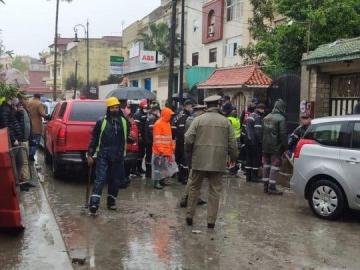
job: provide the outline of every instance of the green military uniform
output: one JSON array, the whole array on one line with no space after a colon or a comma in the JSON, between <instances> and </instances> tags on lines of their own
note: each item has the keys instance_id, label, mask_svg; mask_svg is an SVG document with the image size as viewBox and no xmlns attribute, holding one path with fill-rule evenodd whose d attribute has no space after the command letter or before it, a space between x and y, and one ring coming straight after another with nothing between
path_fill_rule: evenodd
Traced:
<instances>
[{"instance_id":1,"label":"green military uniform","mask_svg":"<svg viewBox=\"0 0 360 270\"><path fill-rule=\"evenodd\" d=\"M199 116L194 119L189 129L185 135L185 145L186 151L191 152L191 165L192 169L191 180L187 211L187 221L188 225L192 225L192 218L193 218L203 179L208 177L209 185L208 214L208 228L213 228L216 222L219 205L219 200L222 187L222 176L226 168L228 154L234 162L237 157L237 147L233 129L228 119L221 114L217 106L217 102L222 97L218 96L211 96L204 100L207 104L209 109L204 114Z\"/></svg>"}]
</instances>

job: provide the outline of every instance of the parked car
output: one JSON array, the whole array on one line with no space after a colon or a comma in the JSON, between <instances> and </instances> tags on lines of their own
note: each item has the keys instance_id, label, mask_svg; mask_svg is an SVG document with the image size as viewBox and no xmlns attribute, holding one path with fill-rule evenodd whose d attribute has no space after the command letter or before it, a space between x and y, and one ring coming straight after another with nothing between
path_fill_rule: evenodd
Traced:
<instances>
[{"instance_id":1,"label":"parked car","mask_svg":"<svg viewBox=\"0 0 360 270\"><path fill-rule=\"evenodd\" d=\"M46 99L44 102L42 99L42 103L44 106L46 116L47 115L51 115L54 110L56 106L57 102L53 101L49 99ZM45 148L45 140L44 142L45 129L47 124L47 120L43 119L42 122L43 122L43 126L45 127L41 138L40 141L40 146L43 148Z\"/></svg>"},{"instance_id":2,"label":"parked car","mask_svg":"<svg viewBox=\"0 0 360 270\"><path fill-rule=\"evenodd\" d=\"M99 100L70 100L60 102L57 104L45 129L45 156L46 162L52 164L52 170L55 177L59 177L67 166L80 166L85 168L86 164L86 154L94 126L99 119L106 114L106 106L105 101ZM137 132L133 132L131 127L129 132L133 135L133 142L127 145L127 155L125 159L125 165L129 162L135 162L138 150L138 138L134 137Z\"/></svg>"},{"instance_id":3,"label":"parked car","mask_svg":"<svg viewBox=\"0 0 360 270\"><path fill-rule=\"evenodd\" d=\"M348 207L355 210L360 210L360 116L354 115L349 116L330 117L315 119L312 123L305 135L298 143L294 153L294 172L290 183L293 190L308 200L310 207L315 215L321 218L332 220L339 218Z\"/></svg>"}]
</instances>

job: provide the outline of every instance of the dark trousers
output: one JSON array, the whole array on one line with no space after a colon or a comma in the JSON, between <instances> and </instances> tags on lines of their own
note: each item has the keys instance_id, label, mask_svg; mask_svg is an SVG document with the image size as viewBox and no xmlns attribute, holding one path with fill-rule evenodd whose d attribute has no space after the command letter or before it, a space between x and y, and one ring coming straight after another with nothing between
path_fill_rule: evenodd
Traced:
<instances>
[{"instance_id":1,"label":"dark trousers","mask_svg":"<svg viewBox=\"0 0 360 270\"><path fill-rule=\"evenodd\" d=\"M115 204L119 189L120 185L125 181L124 159L114 160L111 158L110 154L105 152L106 153L100 153L96 161L96 168L95 172L96 176L94 183L92 194L90 200L90 205L99 206L102 193L102 191L106 183L108 184L108 191L107 204L110 206Z\"/></svg>"},{"instance_id":2,"label":"dark trousers","mask_svg":"<svg viewBox=\"0 0 360 270\"><path fill-rule=\"evenodd\" d=\"M151 178L151 175L152 171L151 173L152 165L151 167L152 159L152 144L147 144L146 147L145 163L146 167L146 176L147 178Z\"/></svg>"},{"instance_id":3,"label":"dark trousers","mask_svg":"<svg viewBox=\"0 0 360 270\"><path fill-rule=\"evenodd\" d=\"M29 156L33 156L32 157L35 155L38 148L40 144L41 136L41 134L32 134L29 142Z\"/></svg>"},{"instance_id":4,"label":"dark trousers","mask_svg":"<svg viewBox=\"0 0 360 270\"><path fill-rule=\"evenodd\" d=\"M178 175L178 180L181 182L186 182L188 178L189 174L189 168L186 155L185 154L184 144L179 144L181 145L177 145L175 151L175 158L178 165L179 170Z\"/></svg>"},{"instance_id":5,"label":"dark trousers","mask_svg":"<svg viewBox=\"0 0 360 270\"><path fill-rule=\"evenodd\" d=\"M262 148L260 144L246 144L246 164L245 168L246 170L250 170L258 172L258 171L262 164L261 160L262 154Z\"/></svg>"},{"instance_id":6,"label":"dark trousers","mask_svg":"<svg viewBox=\"0 0 360 270\"><path fill-rule=\"evenodd\" d=\"M268 183L271 185L275 185L277 181L279 172L282 160L281 162L281 156L278 154L268 154L264 153L262 157L263 163L263 181Z\"/></svg>"}]
</instances>

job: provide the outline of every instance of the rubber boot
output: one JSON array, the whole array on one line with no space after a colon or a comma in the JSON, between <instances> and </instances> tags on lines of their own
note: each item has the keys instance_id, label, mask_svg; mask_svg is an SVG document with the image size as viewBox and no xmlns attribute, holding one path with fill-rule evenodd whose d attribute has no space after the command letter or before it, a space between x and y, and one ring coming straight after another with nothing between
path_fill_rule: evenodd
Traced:
<instances>
[{"instance_id":1,"label":"rubber boot","mask_svg":"<svg viewBox=\"0 0 360 270\"><path fill-rule=\"evenodd\" d=\"M182 208L186 208L187 206L187 204L188 196L183 196L181 199L180 203L180 207Z\"/></svg>"},{"instance_id":2,"label":"rubber boot","mask_svg":"<svg viewBox=\"0 0 360 270\"><path fill-rule=\"evenodd\" d=\"M146 164L146 173L145 174L146 178L151 178L152 170L151 172L152 169L150 164Z\"/></svg>"},{"instance_id":3,"label":"rubber boot","mask_svg":"<svg viewBox=\"0 0 360 270\"><path fill-rule=\"evenodd\" d=\"M246 182L251 182L252 181L251 176L251 171L253 170L246 169L246 174L245 172L246 178Z\"/></svg>"},{"instance_id":4,"label":"rubber boot","mask_svg":"<svg viewBox=\"0 0 360 270\"><path fill-rule=\"evenodd\" d=\"M163 186L161 185L159 180L155 180L154 183L154 188L157 189L163 189Z\"/></svg>"},{"instance_id":5,"label":"rubber boot","mask_svg":"<svg viewBox=\"0 0 360 270\"><path fill-rule=\"evenodd\" d=\"M264 193L268 193L269 182L267 181L262 182L264 183Z\"/></svg>"},{"instance_id":6,"label":"rubber boot","mask_svg":"<svg viewBox=\"0 0 360 270\"><path fill-rule=\"evenodd\" d=\"M283 192L278 190L276 187L276 184L269 184L268 190L268 194L271 195L281 195L279 196L283 195Z\"/></svg>"},{"instance_id":7,"label":"rubber boot","mask_svg":"<svg viewBox=\"0 0 360 270\"><path fill-rule=\"evenodd\" d=\"M251 170L251 181L254 182L258 183L262 182L261 178L260 180L258 176L258 171L256 170Z\"/></svg>"}]
</instances>

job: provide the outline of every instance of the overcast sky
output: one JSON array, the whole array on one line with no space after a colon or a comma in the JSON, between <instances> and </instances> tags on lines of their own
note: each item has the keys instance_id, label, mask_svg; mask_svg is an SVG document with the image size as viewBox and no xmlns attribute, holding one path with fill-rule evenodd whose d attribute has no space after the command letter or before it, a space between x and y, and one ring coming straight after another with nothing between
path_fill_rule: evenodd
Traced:
<instances>
[{"instance_id":1,"label":"overcast sky","mask_svg":"<svg viewBox=\"0 0 360 270\"><path fill-rule=\"evenodd\" d=\"M2 32L0 37L3 41L6 49L14 50L16 54L37 57L39 52L47 48L54 38L55 12L56 0L5 0L6 4L4 5L0 3L0 28ZM64 37L74 37L73 26L79 23L85 24L88 17L90 24L90 37L100 37L106 35L121 35L122 25L123 20L125 24L125 27L144 16L160 5L161 0L73 0L72 3L60 2L59 27L59 33Z\"/></svg>"}]
</instances>

